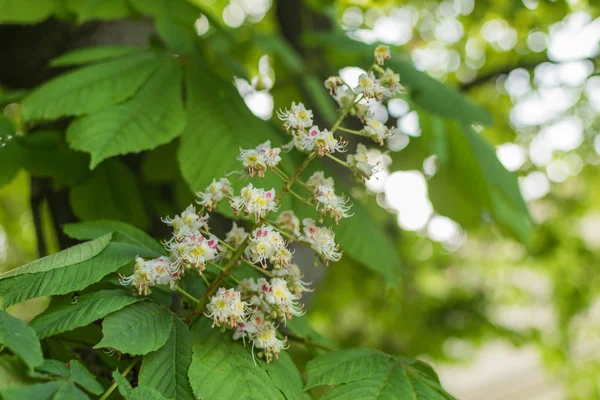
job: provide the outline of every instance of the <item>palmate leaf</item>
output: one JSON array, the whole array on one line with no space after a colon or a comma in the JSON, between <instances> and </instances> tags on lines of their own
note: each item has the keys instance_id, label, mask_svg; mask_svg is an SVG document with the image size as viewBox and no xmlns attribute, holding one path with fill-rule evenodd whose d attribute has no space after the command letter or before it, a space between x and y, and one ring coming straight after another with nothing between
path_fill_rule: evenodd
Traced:
<instances>
[{"instance_id":1,"label":"palmate leaf","mask_svg":"<svg viewBox=\"0 0 600 400\"><path fill-rule=\"evenodd\" d=\"M106 317L103 322L103 339L94 348L101 348L108 347L113 348L121 352L134 355L145 354L157 350L165 344L168 339L171 332L172 320L172 315L166 307L153 302L140 302L142 303L133 304Z\"/></svg>"},{"instance_id":2,"label":"palmate leaf","mask_svg":"<svg viewBox=\"0 0 600 400\"><path fill-rule=\"evenodd\" d=\"M47 272L51 270L83 262L92 258L99 254L106 248L110 241L112 234L108 233L88 242L82 243L59 252L42 258L17 268L4 273L0 275L0 279L12 277L25 274L32 274L42 272Z\"/></svg>"},{"instance_id":3,"label":"palmate leaf","mask_svg":"<svg viewBox=\"0 0 600 400\"><path fill-rule=\"evenodd\" d=\"M157 391L151 388L147 387L135 387L132 391L127 400L169 400L162 395Z\"/></svg>"},{"instance_id":4,"label":"palmate leaf","mask_svg":"<svg viewBox=\"0 0 600 400\"><path fill-rule=\"evenodd\" d=\"M139 379L140 386L149 387L155 389L167 398L171 398L185 400L191 400L195 399L191 389L188 374L192 356L192 336L187 326L180 319L173 315L173 323L171 332L168 340L161 348L144 356L143 364L140 370Z\"/></svg>"},{"instance_id":5,"label":"palmate leaf","mask_svg":"<svg viewBox=\"0 0 600 400\"><path fill-rule=\"evenodd\" d=\"M114 380L117 384L117 387L120 394L126 399L128 399L131 394L133 390L133 388L130 382L117 370L113 371L112 375Z\"/></svg>"},{"instance_id":6,"label":"palmate leaf","mask_svg":"<svg viewBox=\"0 0 600 400\"><path fill-rule=\"evenodd\" d=\"M325 394L321 399L351 399L358 398L366 400L404 399L425 400L450 400L455 399L441 387L436 374L428 365L417 360L406 359L401 357L395 357L370 349L350 349L321 355L307 363L308 382L304 390L318 386L329 386L336 385L333 389Z\"/></svg>"},{"instance_id":7,"label":"palmate leaf","mask_svg":"<svg viewBox=\"0 0 600 400\"><path fill-rule=\"evenodd\" d=\"M69 302L58 305L52 306L37 316L31 321L30 325L36 332L39 338L43 338L74 329L80 327L85 326L111 313L119 310L131 304L144 300L146 298L140 297L134 297L130 293L119 289L114 290L104 290L83 295L78 297L75 303Z\"/></svg>"},{"instance_id":8,"label":"palmate leaf","mask_svg":"<svg viewBox=\"0 0 600 400\"><path fill-rule=\"evenodd\" d=\"M236 160L240 147L253 148L267 140L271 140L272 146L280 146L284 141L270 125L254 116L247 107L231 83L226 83L210 72L197 60L193 60L187 64L185 69L188 113L187 124L182 136L178 156L179 165L184 178L193 191L204 190L215 178L219 178L234 170L240 170L240 162ZM265 178L260 180L259 185L268 189L274 187L278 192L283 183L273 174L266 174ZM279 167L286 171L295 171L289 157L283 157ZM289 197L285 197L281 207L286 210L291 203ZM232 178L232 184L239 186L248 182Z\"/></svg>"},{"instance_id":9,"label":"palmate leaf","mask_svg":"<svg viewBox=\"0 0 600 400\"><path fill-rule=\"evenodd\" d=\"M93 394L99 395L99 394L103 393L104 389L102 385L98 382L96 378L82 363L77 360L71 360L69 363L70 373L70 377L72 381L76 383L80 386L85 390Z\"/></svg>"},{"instance_id":10,"label":"palmate leaf","mask_svg":"<svg viewBox=\"0 0 600 400\"><path fill-rule=\"evenodd\" d=\"M123 101L132 96L138 89L158 67L161 58L151 52L133 55L129 57L84 67L51 80L38 88L23 100L23 111L25 120L54 119L64 116L80 115L100 110Z\"/></svg>"},{"instance_id":11,"label":"palmate leaf","mask_svg":"<svg viewBox=\"0 0 600 400\"><path fill-rule=\"evenodd\" d=\"M39 273L22 275L0 280L0 296L2 296L2 308L30 299L43 296L65 294L78 290L84 289L90 285L99 281L105 276L117 270L122 266L133 261L137 255L145 256L144 249L126 243L112 242L97 256L79 263Z\"/></svg>"},{"instance_id":12,"label":"palmate leaf","mask_svg":"<svg viewBox=\"0 0 600 400\"><path fill-rule=\"evenodd\" d=\"M90 399L88 395L72 383L70 382L62 382L59 388L56 392L52 400L85 400Z\"/></svg>"},{"instance_id":13,"label":"palmate leaf","mask_svg":"<svg viewBox=\"0 0 600 400\"><path fill-rule=\"evenodd\" d=\"M4 345L23 360L31 369L41 365L44 360L40 344L34 330L22 321L10 315L4 311L0 311L0 344Z\"/></svg>"},{"instance_id":14,"label":"palmate leaf","mask_svg":"<svg viewBox=\"0 0 600 400\"><path fill-rule=\"evenodd\" d=\"M181 94L181 72L179 67L172 57L164 57L159 68L133 98L125 103L76 120L69 128L67 132L67 140L72 148L90 153L92 157L90 167L93 168L108 157L151 149L169 142L181 133L185 125L185 116Z\"/></svg>"},{"instance_id":15,"label":"palmate leaf","mask_svg":"<svg viewBox=\"0 0 600 400\"><path fill-rule=\"evenodd\" d=\"M115 239L136 245L147 250L153 254L153 257L159 257L167 254L163 246L145 232L135 226L116 220L98 220L96 221L87 221L65 224L63 228L64 233L72 238L80 240L87 240L94 239L111 232L119 233Z\"/></svg>"},{"instance_id":16,"label":"palmate leaf","mask_svg":"<svg viewBox=\"0 0 600 400\"><path fill-rule=\"evenodd\" d=\"M248 347L244 347L242 343L233 341L230 334L223 334L217 329L211 328L211 322L207 319L203 318L197 320L192 327L193 345L193 352L192 361L189 371L190 382L196 397L206 400L217 399L274 399L297 398L302 397L301 387L302 383L299 372L286 356L281 356L282 364L275 360L268 367L264 361L257 359L255 363Z\"/></svg>"},{"instance_id":17,"label":"palmate leaf","mask_svg":"<svg viewBox=\"0 0 600 400\"><path fill-rule=\"evenodd\" d=\"M118 45L111 45L109 46L98 46L79 49L63 54L55 58L50 61L50 66L55 67L64 67L68 66L81 65L120 58L147 51L149 49L142 47L138 47Z\"/></svg>"},{"instance_id":18,"label":"palmate leaf","mask_svg":"<svg viewBox=\"0 0 600 400\"><path fill-rule=\"evenodd\" d=\"M69 196L71 206L75 215L80 218L86 220L111 219L122 220L143 228L149 225L149 220L141 193L134 173L124 164L120 160L112 159L103 163L91 173L87 179L71 189Z\"/></svg>"}]
</instances>

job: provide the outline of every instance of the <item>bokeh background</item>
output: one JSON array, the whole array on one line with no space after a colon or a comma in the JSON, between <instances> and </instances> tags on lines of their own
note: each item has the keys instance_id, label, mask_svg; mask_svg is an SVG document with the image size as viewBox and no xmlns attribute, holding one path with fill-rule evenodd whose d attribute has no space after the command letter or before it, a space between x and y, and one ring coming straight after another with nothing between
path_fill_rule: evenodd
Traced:
<instances>
[{"instance_id":1,"label":"bokeh background","mask_svg":"<svg viewBox=\"0 0 600 400\"><path fill-rule=\"evenodd\" d=\"M470 185L474 172L468 164L441 178L438 169L443 152L428 154L421 149L435 140L435 118L411 94L372 107L381 119L396 125L399 133L382 148L373 148L370 155L383 169L367 183L368 190L354 189L352 195L363 200L397 246L402 262L401 284L390 288L377 273L346 257L329 268L307 271L317 288L309 300L309 321L322 335L342 345L373 347L392 353L425 359L435 366L446 389L463 400L600 399L600 199L598 171L600 160L600 76L598 69L600 34L600 5L590 0L445 0L441 1L299 0L265 0L195 1L201 11L193 17L198 40L229 54L231 40L245 50L234 53L240 70L267 80L263 91L240 91L252 113L265 120L273 119L274 111L300 96L308 96L308 103L326 120L333 104L310 94L312 82L337 73L348 82L357 81L364 44L386 43L407 62L484 108L493 118L492 124L474 122L471 127L493 144L497 157L507 170L514 172L531 217L531 227L505 226L473 197L451 189ZM0 192L0 266L4 271L35 259L39 254L57 251L64 240L55 228L61 222L52 211L70 199L39 196L45 184L22 170ZM96 21L78 20L68 34L86 44L144 42L153 31L151 23L139 16L120 19L118 15ZM130 162L146 193L163 194L174 202L150 201L148 216L176 213L172 204L184 204L192 192L175 183L175 196L164 187L165 179L144 168L144 155ZM17 68L23 57L7 57L53 43L22 40L8 27L0 26L3 55L3 91L9 93L14 77L5 71ZM279 32L293 50L292 58L255 37ZM455 112L453 102L434 86L428 93L432 107ZM27 320L45 306L44 298L16 306L13 311ZM3 103L4 116L18 122L19 104ZM43 68L44 75L21 80L22 87L33 86L54 74ZM139 225L158 236L165 235L147 216ZM59 15L42 24L62 27L67 17ZM57 45L47 54L30 56L47 58L66 48ZM414 75L400 74L407 87ZM226 55L215 62L230 63ZM169 144L162 151L168 161ZM450 187L440 187L439 179Z\"/></svg>"}]
</instances>

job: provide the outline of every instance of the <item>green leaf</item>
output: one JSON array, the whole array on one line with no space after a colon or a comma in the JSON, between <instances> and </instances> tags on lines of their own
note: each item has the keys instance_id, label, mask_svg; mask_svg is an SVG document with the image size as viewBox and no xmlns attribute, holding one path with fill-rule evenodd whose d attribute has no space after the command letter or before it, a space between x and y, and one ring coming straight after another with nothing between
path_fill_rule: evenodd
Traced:
<instances>
[{"instance_id":1,"label":"green leaf","mask_svg":"<svg viewBox=\"0 0 600 400\"><path fill-rule=\"evenodd\" d=\"M54 119L64 116L82 115L100 110L123 101L132 96L157 68L160 62L158 57L151 53L142 53L119 59L84 67L62 75L42 85L24 99L23 104L24 117L27 121L42 119Z\"/></svg>"},{"instance_id":2,"label":"green leaf","mask_svg":"<svg viewBox=\"0 0 600 400\"><path fill-rule=\"evenodd\" d=\"M18 144L15 137L15 126L5 117L0 115L0 187L9 184L19 171L22 166L18 151Z\"/></svg>"},{"instance_id":3,"label":"green leaf","mask_svg":"<svg viewBox=\"0 0 600 400\"><path fill-rule=\"evenodd\" d=\"M62 384L61 382L51 381L50 382L38 383L27 385L12 385L0 389L0 393L4 399L11 400L50 400Z\"/></svg>"},{"instance_id":4,"label":"green leaf","mask_svg":"<svg viewBox=\"0 0 600 400\"><path fill-rule=\"evenodd\" d=\"M71 207L76 216L84 220L113 219L127 222L143 228L149 225L149 221L142 196L139 189L135 174L119 160L108 160L92 172L87 180L72 188L69 195Z\"/></svg>"},{"instance_id":5,"label":"green leaf","mask_svg":"<svg viewBox=\"0 0 600 400\"><path fill-rule=\"evenodd\" d=\"M222 333L217 329L212 329L210 321L204 318L196 321L192 327L193 345L193 352L192 361L189 371L190 382L195 395L204 400L237 398L238 399L283 399L284 397L267 372L260 364L265 363L259 359L255 365L249 348L243 346L241 342L233 342L230 333Z\"/></svg>"},{"instance_id":6,"label":"green leaf","mask_svg":"<svg viewBox=\"0 0 600 400\"><path fill-rule=\"evenodd\" d=\"M152 302L142 302L129 306L106 317L103 322L103 339L94 348L111 347L121 352L134 355L145 354L157 350L165 344L169 337L171 331L172 321L171 314L167 308Z\"/></svg>"},{"instance_id":7,"label":"green leaf","mask_svg":"<svg viewBox=\"0 0 600 400\"><path fill-rule=\"evenodd\" d=\"M90 153L92 155L90 167L94 168L103 160L112 156L138 152L151 149L171 141L181 133L185 125L185 116L181 94L181 70L173 58L165 58L161 66L133 98L125 103L76 120L69 128L67 134L67 139L72 148Z\"/></svg>"},{"instance_id":8,"label":"green leaf","mask_svg":"<svg viewBox=\"0 0 600 400\"><path fill-rule=\"evenodd\" d=\"M97 395L102 394L104 390L103 386L98 382L96 378L82 363L77 360L70 360L70 378L84 389L89 392Z\"/></svg>"},{"instance_id":9,"label":"green leaf","mask_svg":"<svg viewBox=\"0 0 600 400\"><path fill-rule=\"evenodd\" d=\"M156 257L166 254L165 250L162 245L143 231L131 225L120 221L110 220L99 220L95 221L87 221L67 224L63 225L63 230L65 234L72 238L80 240L85 240L94 239L110 232L117 232L119 235L113 239L133 244L142 248L146 249Z\"/></svg>"},{"instance_id":10,"label":"green leaf","mask_svg":"<svg viewBox=\"0 0 600 400\"><path fill-rule=\"evenodd\" d=\"M66 303L50 307L36 317L31 321L30 325L41 339L80 327L85 326L111 313L119 310L131 304L144 300L144 297L135 297L126 291L117 289L118 290L104 290L87 294L77 297L76 301L72 302L70 300Z\"/></svg>"},{"instance_id":11,"label":"green leaf","mask_svg":"<svg viewBox=\"0 0 600 400\"><path fill-rule=\"evenodd\" d=\"M44 360L40 344L34 330L22 321L10 315L4 311L0 311L0 344L4 345L21 358L32 369L42 364Z\"/></svg>"},{"instance_id":12,"label":"green leaf","mask_svg":"<svg viewBox=\"0 0 600 400\"><path fill-rule=\"evenodd\" d=\"M51 15L55 10L55 2L47 0L30 0L26 1L18 0L0 0L0 22L8 24L31 24L43 21Z\"/></svg>"},{"instance_id":13,"label":"green leaf","mask_svg":"<svg viewBox=\"0 0 600 400\"><path fill-rule=\"evenodd\" d=\"M78 23L83 23L92 20L109 20L123 18L130 15L130 10L126 0L104 0L100 1L96 0L66 0L66 6L67 10L75 14Z\"/></svg>"},{"instance_id":14,"label":"green leaf","mask_svg":"<svg viewBox=\"0 0 600 400\"><path fill-rule=\"evenodd\" d=\"M96 257L90 259L77 264L40 273L23 275L0 280L0 296L2 296L2 307L5 308L17 303L33 298L44 296L66 294L77 290L81 290L99 281L105 276L117 270L124 265L133 261L137 255L144 256L144 250L127 243L114 242L107 245L106 249Z\"/></svg>"},{"instance_id":15,"label":"green leaf","mask_svg":"<svg viewBox=\"0 0 600 400\"><path fill-rule=\"evenodd\" d=\"M59 131L50 131L38 130L33 133L23 136L14 137L10 142L12 155L18 162L19 166L27 170L32 176L41 177L53 177L55 187L74 184L78 181L87 173L87 165L89 161L89 157L85 154L71 150L63 140L63 133Z\"/></svg>"},{"instance_id":16,"label":"green leaf","mask_svg":"<svg viewBox=\"0 0 600 400\"><path fill-rule=\"evenodd\" d=\"M128 399L131 400L168 400L154 389L147 387L136 387L131 393Z\"/></svg>"},{"instance_id":17,"label":"green leaf","mask_svg":"<svg viewBox=\"0 0 600 400\"><path fill-rule=\"evenodd\" d=\"M110 241L112 234L109 233L101 236L91 241L79 244L54 254L42 258L7 272L0 274L0 279L17 276L25 274L32 274L42 272L47 272L51 270L64 267L83 262L92 258L100 253L106 248Z\"/></svg>"},{"instance_id":18,"label":"green leaf","mask_svg":"<svg viewBox=\"0 0 600 400\"><path fill-rule=\"evenodd\" d=\"M317 386L328 385L337 385L333 389L325 394L321 399L343 399L358 398L366 400L401 399L428 400L450 400L454 398L442 388L437 377L430 368L420 361L390 356L375 350L365 349L350 349L321 355L310 361L306 368L308 380L305 390Z\"/></svg>"},{"instance_id":19,"label":"green leaf","mask_svg":"<svg viewBox=\"0 0 600 400\"><path fill-rule=\"evenodd\" d=\"M117 387L119 392L124 398L128 399L131 394L133 390L133 388L130 382L117 370L112 373L113 378L117 384Z\"/></svg>"},{"instance_id":20,"label":"green leaf","mask_svg":"<svg viewBox=\"0 0 600 400\"><path fill-rule=\"evenodd\" d=\"M45 359L42 365L36 367L35 373L45 376L55 376L57 377L68 378L70 374L69 368L62 362L57 360L51 359Z\"/></svg>"},{"instance_id":21,"label":"green leaf","mask_svg":"<svg viewBox=\"0 0 600 400\"><path fill-rule=\"evenodd\" d=\"M192 336L187 326L177 317L173 315L173 326L168 340L161 348L144 356L143 364L140 370L139 379L140 386L149 387L155 389L167 398L172 398L186 400L195 398L192 392L187 374L190 366L192 354Z\"/></svg>"},{"instance_id":22,"label":"green leaf","mask_svg":"<svg viewBox=\"0 0 600 400\"><path fill-rule=\"evenodd\" d=\"M270 363L262 363L260 364L270 377L273 383L281 392L286 400L298 400L304 398L303 388L304 384L302 377L296 366L287 352L281 352L277 360Z\"/></svg>"},{"instance_id":23,"label":"green leaf","mask_svg":"<svg viewBox=\"0 0 600 400\"><path fill-rule=\"evenodd\" d=\"M73 384L69 382L63 382L61 387L57 391L52 399L55 400L86 400L90 398L81 390Z\"/></svg>"},{"instance_id":24,"label":"green leaf","mask_svg":"<svg viewBox=\"0 0 600 400\"><path fill-rule=\"evenodd\" d=\"M81 65L120 58L147 51L148 48L117 45L110 45L108 46L98 46L79 49L69 52L55 58L50 61L50 66L55 67L64 67L68 66Z\"/></svg>"},{"instance_id":25,"label":"green leaf","mask_svg":"<svg viewBox=\"0 0 600 400\"><path fill-rule=\"evenodd\" d=\"M333 229L336 234L336 241L347 255L372 270L383 275L387 282L392 285L396 284L402 269L402 264L395 246L392 242L389 236L383 230L379 223L370 216L368 210L357 200L351 200L353 205L351 211L354 215L350 218L344 219L340 221L338 226Z\"/></svg>"},{"instance_id":26,"label":"green leaf","mask_svg":"<svg viewBox=\"0 0 600 400\"><path fill-rule=\"evenodd\" d=\"M273 147L281 145L282 141L269 124L252 115L233 85L225 82L205 69L198 61L186 65L187 112L188 111L187 125L182 135L178 156L179 165L184 178L193 191L203 190L216 178L223 177L232 170L240 170L240 163L236 159L240 148L254 148L258 144L270 139ZM265 178L260 180L260 186L268 188L274 187L277 191L283 185L273 174L267 174ZM289 157L283 159L280 166L285 171L293 172L294 168ZM281 206L284 210L290 204L289 196ZM231 179L234 186L246 183L236 179ZM199 153L202 157L202 162L198 162Z\"/></svg>"}]
</instances>

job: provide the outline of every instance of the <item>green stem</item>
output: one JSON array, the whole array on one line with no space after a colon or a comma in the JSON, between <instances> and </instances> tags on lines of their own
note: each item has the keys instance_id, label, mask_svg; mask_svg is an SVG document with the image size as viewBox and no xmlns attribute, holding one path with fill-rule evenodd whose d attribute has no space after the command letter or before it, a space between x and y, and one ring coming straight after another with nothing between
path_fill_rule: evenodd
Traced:
<instances>
[{"instance_id":1,"label":"green stem","mask_svg":"<svg viewBox=\"0 0 600 400\"><path fill-rule=\"evenodd\" d=\"M177 286L176 291L180 293L189 299L197 303L200 301L183 289Z\"/></svg>"},{"instance_id":2,"label":"green stem","mask_svg":"<svg viewBox=\"0 0 600 400\"><path fill-rule=\"evenodd\" d=\"M369 137L370 139L370 136L363 132L345 128L343 127L342 127L337 128L341 131L353 134L359 136L365 137Z\"/></svg>"},{"instance_id":3,"label":"green stem","mask_svg":"<svg viewBox=\"0 0 600 400\"><path fill-rule=\"evenodd\" d=\"M349 164L342 160L330 154L326 154L327 157L333 160L339 164L347 168L352 169L352 168Z\"/></svg>"},{"instance_id":4,"label":"green stem","mask_svg":"<svg viewBox=\"0 0 600 400\"><path fill-rule=\"evenodd\" d=\"M115 381L104 393L98 400L106 400L112 393L117 387L117 382ZM138 358L134 358L131 362L124 370L122 373L123 377L126 377L128 374L134 367L140 359Z\"/></svg>"},{"instance_id":5,"label":"green stem","mask_svg":"<svg viewBox=\"0 0 600 400\"><path fill-rule=\"evenodd\" d=\"M336 349L326 345L316 342L312 341L309 339L305 337L289 332L285 334L288 340L289 340L304 344L304 345L309 346L316 347L326 351L336 351Z\"/></svg>"}]
</instances>

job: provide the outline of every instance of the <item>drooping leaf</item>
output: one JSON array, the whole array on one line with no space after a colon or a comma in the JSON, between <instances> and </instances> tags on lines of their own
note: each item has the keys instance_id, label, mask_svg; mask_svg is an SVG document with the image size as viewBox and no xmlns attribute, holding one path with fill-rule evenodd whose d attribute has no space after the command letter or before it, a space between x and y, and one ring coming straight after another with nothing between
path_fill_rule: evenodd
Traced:
<instances>
[{"instance_id":1,"label":"drooping leaf","mask_svg":"<svg viewBox=\"0 0 600 400\"><path fill-rule=\"evenodd\" d=\"M85 220L114 219L128 222L142 228L149 224L149 220L137 182L136 178L132 171L120 161L115 159L103 163L93 171L87 180L72 188L69 194L71 206L76 216Z\"/></svg>"},{"instance_id":2,"label":"drooping leaf","mask_svg":"<svg viewBox=\"0 0 600 400\"><path fill-rule=\"evenodd\" d=\"M143 364L140 370L139 379L140 386L149 387L155 389L167 398L181 399L183 400L194 399L187 373L190 366L192 354L192 336L187 326L177 317L173 315L173 326L168 340L161 348L144 356Z\"/></svg>"},{"instance_id":3,"label":"drooping leaf","mask_svg":"<svg viewBox=\"0 0 600 400\"><path fill-rule=\"evenodd\" d=\"M367 400L402 399L427 400L450 400L455 399L442 388L437 377L431 368L420 361L391 356L372 349L350 349L321 355L307 363L308 382L305 389L323 385L335 387L324 395L322 399L343 399L358 398Z\"/></svg>"},{"instance_id":4,"label":"drooping leaf","mask_svg":"<svg viewBox=\"0 0 600 400\"><path fill-rule=\"evenodd\" d=\"M131 13L126 0L104 0L100 1L94 0L66 0L66 6L67 10L75 14L78 23L83 23L92 20L109 20L127 17Z\"/></svg>"},{"instance_id":5,"label":"drooping leaf","mask_svg":"<svg viewBox=\"0 0 600 400\"><path fill-rule=\"evenodd\" d=\"M137 255L144 256L144 249L125 243L114 242L107 245L106 249L97 256L77 264L40 273L22 275L0 280L0 296L2 296L2 307L5 308L17 303L33 298L44 296L64 294L83 289L99 281L105 276L117 270L122 266L133 261Z\"/></svg>"},{"instance_id":6,"label":"drooping leaf","mask_svg":"<svg viewBox=\"0 0 600 400\"><path fill-rule=\"evenodd\" d=\"M62 382L52 381L48 381L50 382L36 383L28 385L11 385L0 389L0 393L4 399L17 400L48 400L52 398L58 389L62 386Z\"/></svg>"},{"instance_id":7,"label":"drooping leaf","mask_svg":"<svg viewBox=\"0 0 600 400\"><path fill-rule=\"evenodd\" d=\"M30 325L36 332L39 338L43 338L74 329L80 327L85 326L111 313L144 299L143 297L135 297L126 291L117 289L118 290L104 290L83 295L78 297L74 303L68 302L56 306L52 306L37 316L31 321Z\"/></svg>"},{"instance_id":8,"label":"drooping leaf","mask_svg":"<svg viewBox=\"0 0 600 400\"><path fill-rule=\"evenodd\" d=\"M109 157L151 149L169 142L181 133L185 125L185 115L181 95L181 70L173 58L163 58L160 67L133 98L125 103L76 120L68 129L67 138L72 148L91 153L91 168L95 168L101 161Z\"/></svg>"},{"instance_id":9,"label":"drooping leaf","mask_svg":"<svg viewBox=\"0 0 600 400\"><path fill-rule=\"evenodd\" d=\"M32 274L42 272L47 272L51 270L64 267L83 262L87 260L91 259L100 253L106 248L110 241L112 234L108 233L101 236L93 240L76 245L54 254L42 258L17 268L4 273L0 275L0 279L17 276L25 274Z\"/></svg>"},{"instance_id":10,"label":"drooping leaf","mask_svg":"<svg viewBox=\"0 0 600 400\"><path fill-rule=\"evenodd\" d=\"M157 257L166 254L162 245L143 231L131 225L120 221L112 220L99 220L95 221L86 221L74 223L70 223L63 226L63 230L69 237L80 240L87 240L94 239L110 232L115 232L119 234L115 239L136 245L147 250L152 253Z\"/></svg>"},{"instance_id":11,"label":"drooping leaf","mask_svg":"<svg viewBox=\"0 0 600 400\"><path fill-rule=\"evenodd\" d=\"M352 200L352 206L351 211L354 215L351 217L340 221L338 226L333 228L336 234L336 241L344 251L346 256L348 255L368 268L383 275L385 279L390 285L394 285L397 281L402 270L402 264L397 251L389 236L384 232L382 227L370 216L368 210L357 200Z\"/></svg>"},{"instance_id":12,"label":"drooping leaf","mask_svg":"<svg viewBox=\"0 0 600 400\"><path fill-rule=\"evenodd\" d=\"M121 352L134 355L145 354L157 350L165 344L169 337L171 331L172 321L172 315L167 308L156 303L152 302L141 302L129 306L110 315L103 320L103 339L94 348L111 347Z\"/></svg>"},{"instance_id":13,"label":"drooping leaf","mask_svg":"<svg viewBox=\"0 0 600 400\"><path fill-rule=\"evenodd\" d=\"M42 119L54 119L64 116L80 115L100 110L123 101L132 96L138 89L159 66L160 58L152 53L142 53L119 59L80 68L51 80L39 87L23 100L23 106L24 117L27 121Z\"/></svg>"},{"instance_id":14,"label":"drooping leaf","mask_svg":"<svg viewBox=\"0 0 600 400\"><path fill-rule=\"evenodd\" d=\"M55 67L63 67L68 66L81 65L120 58L146 51L148 50L143 47L137 47L117 45L110 45L108 46L100 46L81 48L61 55L55 58L50 61L50 66Z\"/></svg>"},{"instance_id":15,"label":"drooping leaf","mask_svg":"<svg viewBox=\"0 0 600 400\"><path fill-rule=\"evenodd\" d=\"M0 0L0 22L10 24L31 24L43 21L51 15L55 10L55 2L46 0L32 0L28 1L14 0Z\"/></svg>"},{"instance_id":16,"label":"drooping leaf","mask_svg":"<svg viewBox=\"0 0 600 400\"><path fill-rule=\"evenodd\" d=\"M212 329L209 319L198 319L192 327L193 345L192 362L189 371L190 382L195 395L205 400L239 398L284 399L284 395L280 391L269 374L261 365L264 361L257 359L255 364L249 348L243 346L242 342L236 342L231 339L231 335L222 334L218 329ZM281 373L286 379L295 380L295 376L288 376L283 369ZM286 385L286 390L294 390ZM281 377L277 376L277 381L280 382Z\"/></svg>"},{"instance_id":17,"label":"drooping leaf","mask_svg":"<svg viewBox=\"0 0 600 400\"><path fill-rule=\"evenodd\" d=\"M128 399L131 394L133 390L133 388L130 382L117 370L112 373L113 378L117 384L117 387L119 392L124 398Z\"/></svg>"},{"instance_id":18,"label":"drooping leaf","mask_svg":"<svg viewBox=\"0 0 600 400\"><path fill-rule=\"evenodd\" d=\"M54 185L58 187L74 184L80 180L87 172L88 156L70 149L63 140L63 132L51 130L38 130L23 136L18 136L13 138L7 147L8 161L12 158L20 168L26 169L32 176L53 178Z\"/></svg>"},{"instance_id":19,"label":"drooping leaf","mask_svg":"<svg viewBox=\"0 0 600 400\"><path fill-rule=\"evenodd\" d=\"M42 364L44 360L40 344L34 330L22 321L12 316L4 311L0 311L0 344L4 345L20 358L32 369Z\"/></svg>"},{"instance_id":20,"label":"drooping leaf","mask_svg":"<svg viewBox=\"0 0 600 400\"><path fill-rule=\"evenodd\" d=\"M186 127L182 135L178 158L179 164L183 177L193 191L204 190L215 178L219 178L234 170L240 170L240 165L236 158L240 148L254 148L258 144L270 139L272 146L280 146L283 142L269 124L252 115L233 85L225 82L205 69L199 62L195 61L186 65L186 86L188 102L187 107L188 115ZM272 174L267 174L260 182L261 187L280 189L283 183ZM283 158L280 167L287 171L294 171L290 158ZM238 186L248 181L232 179L232 183ZM287 196L281 207L285 209L290 204ZM202 157L202 162L198 162L199 153Z\"/></svg>"},{"instance_id":21,"label":"drooping leaf","mask_svg":"<svg viewBox=\"0 0 600 400\"><path fill-rule=\"evenodd\" d=\"M99 395L103 393L104 389L102 385L98 382L96 378L82 363L77 360L70 360L70 375L71 379L85 390L93 394Z\"/></svg>"}]
</instances>

